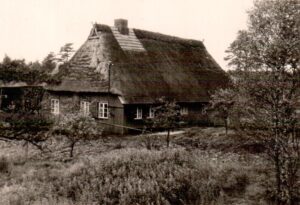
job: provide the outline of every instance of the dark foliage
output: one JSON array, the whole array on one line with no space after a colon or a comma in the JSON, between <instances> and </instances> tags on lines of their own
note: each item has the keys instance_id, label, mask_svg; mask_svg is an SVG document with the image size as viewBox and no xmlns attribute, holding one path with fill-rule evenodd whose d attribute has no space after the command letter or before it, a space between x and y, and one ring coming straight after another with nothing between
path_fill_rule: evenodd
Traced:
<instances>
[{"instance_id":1,"label":"dark foliage","mask_svg":"<svg viewBox=\"0 0 300 205\"><path fill-rule=\"evenodd\" d=\"M244 121L243 131L263 142L270 160L273 162L273 167L276 174L276 181L274 184L274 204L281 205L294 205L298 195L299 185L299 179L300 157L300 140L295 131L299 128L299 116L297 116L297 102L299 98L300 76L300 37L299 33L300 5L298 0L292 0L284 1L278 0L268 1L258 0L254 2L254 7L249 13L249 21L248 28L239 32L237 38L229 47L227 59L230 65L234 67L237 71L236 86L239 93L239 104L243 104L242 114L239 120Z\"/></svg>"},{"instance_id":2,"label":"dark foliage","mask_svg":"<svg viewBox=\"0 0 300 205\"><path fill-rule=\"evenodd\" d=\"M25 141L37 147L38 149L43 150L43 147L39 143L46 141L49 137L50 127L51 129L52 122L40 115L28 113L1 113L0 116L1 121L0 122L0 138L9 141Z\"/></svg>"},{"instance_id":3,"label":"dark foliage","mask_svg":"<svg viewBox=\"0 0 300 205\"><path fill-rule=\"evenodd\" d=\"M33 63L29 63L27 64L23 58L23 60L19 60L17 59L13 60L6 56L0 64L0 79L3 83L14 82L24 82L28 84L28 85L32 85L42 83L51 80L51 77L42 68L41 70L41 65L37 62Z\"/></svg>"},{"instance_id":4,"label":"dark foliage","mask_svg":"<svg viewBox=\"0 0 300 205\"><path fill-rule=\"evenodd\" d=\"M174 102L169 100L164 97L163 97L157 100L158 105L157 106L153 108L154 112L154 117L146 122L148 124L150 128L161 128L167 131L167 137L166 142L167 140L167 145L169 148L170 138L170 131L174 129L179 126L181 118L179 105Z\"/></svg>"}]
</instances>

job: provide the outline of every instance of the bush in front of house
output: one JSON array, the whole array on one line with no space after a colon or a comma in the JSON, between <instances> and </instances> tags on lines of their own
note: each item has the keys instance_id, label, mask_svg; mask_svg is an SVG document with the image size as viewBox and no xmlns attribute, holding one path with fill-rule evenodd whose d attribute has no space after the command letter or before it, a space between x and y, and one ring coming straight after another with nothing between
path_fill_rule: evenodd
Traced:
<instances>
[{"instance_id":1,"label":"bush in front of house","mask_svg":"<svg viewBox=\"0 0 300 205\"><path fill-rule=\"evenodd\" d=\"M99 138L102 134L103 130L103 127L98 124L94 118L78 113L80 114L67 114L63 116L61 116L60 120L56 121L56 122L53 128L54 132L55 133L66 137L70 143L70 157L73 157L74 149L75 145L80 141L94 140Z\"/></svg>"},{"instance_id":2,"label":"bush in front of house","mask_svg":"<svg viewBox=\"0 0 300 205\"><path fill-rule=\"evenodd\" d=\"M52 126L52 121L39 114L33 114L29 112L22 113L0 113L0 139L9 142L23 141L32 145L39 149L39 150L44 151L45 146L44 148L43 144L50 138L50 130Z\"/></svg>"}]
</instances>

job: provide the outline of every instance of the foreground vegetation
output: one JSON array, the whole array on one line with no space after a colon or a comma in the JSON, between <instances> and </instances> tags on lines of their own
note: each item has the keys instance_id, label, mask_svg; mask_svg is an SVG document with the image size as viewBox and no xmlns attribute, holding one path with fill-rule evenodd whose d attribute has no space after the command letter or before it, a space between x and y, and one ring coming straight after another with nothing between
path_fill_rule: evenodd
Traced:
<instances>
[{"instance_id":1,"label":"foreground vegetation","mask_svg":"<svg viewBox=\"0 0 300 205\"><path fill-rule=\"evenodd\" d=\"M92 143L82 142L77 145L75 154L73 158L68 157L68 148L61 138L57 137L48 142L48 147L51 151L41 153L38 149L34 149L18 142L11 143L1 142L0 177L0 204L150 204L268 204L272 204L274 176L272 169L259 151L252 148L254 143L229 131L228 137L225 137L225 133L222 128L195 128L186 130L185 134L173 136L170 147L166 148L164 136L151 136L152 150L147 149L150 140L144 136L118 137L107 137Z\"/></svg>"}]
</instances>

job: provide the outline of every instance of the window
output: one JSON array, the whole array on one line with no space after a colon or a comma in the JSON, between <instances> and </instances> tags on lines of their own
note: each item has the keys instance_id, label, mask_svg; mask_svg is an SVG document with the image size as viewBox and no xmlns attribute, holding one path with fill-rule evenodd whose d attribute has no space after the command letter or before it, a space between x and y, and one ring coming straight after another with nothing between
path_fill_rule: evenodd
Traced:
<instances>
[{"instance_id":1,"label":"window","mask_svg":"<svg viewBox=\"0 0 300 205\"><path fill-rule=\"evenodd\" d=\"M142 108L137 107L136 114L135 120L136 119L142 119Z\"/></svg>"},{"instance_id":2,"label":"window","mask_svg":"<svg viewBox=\"0 0 300 205\"><path fill-rule=\"evenodd\" d=\"M180 110L180 114L183 115L187 115L188 113L188 108L186 107L181 107Z\"/></svg>"},{"instance_id":3,"label":"window","mask_svg":"<svg viewBox=\"0 0 300 205\"><path fill-rule=\"evenodd\" d=\"M105 103L101 102L99 103L98 104L98 118L107 119L108 119L108 103Z\"/></svg>"},{"instance_id":4,"label":"window","mask_svg":"<svg viewBox=\"0 0 300 205\"><path fill-rule=\"evenodd\" d=\"M90 106L90 102L85 101L81 101L80 104L80 111L84 116L88 116L90 113L90 108L89 110Z\"/></svg>"},{"instance_id":5,"label":"window","mask_svg":"<svg viewBox=\"0 0 300 205\"><path fill-rule=\"evenodd\" d=\"M154 118L154 110L151 106L149 109L149 114L148 118Z\"/></svg>"},{"instance_id":6,"label":"window","mask_svg":"<svg viewBox=\"0 0 300 205\"><path fill-rule=\"evenodd\" d=\"M57 99L51 99L51 113L56 115L59 114L59 100Z\"/></svg>"}]
</instances>

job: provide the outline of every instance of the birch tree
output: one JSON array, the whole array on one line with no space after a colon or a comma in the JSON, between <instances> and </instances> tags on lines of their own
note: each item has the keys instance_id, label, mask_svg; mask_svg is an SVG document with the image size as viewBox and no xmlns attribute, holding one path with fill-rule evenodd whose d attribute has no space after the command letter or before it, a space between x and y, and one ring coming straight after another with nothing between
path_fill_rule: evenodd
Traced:
<instances>
[{"instance_id":1,"label":"birch tree","mask_svg":"<svg viewBox=\"0 0 300 205\"><path fill-rule=\"evenodd\" d=\"M229 47L227 59L230 65L240 73L237 83L243 92L244 97L247 98L247 105L249 108L247 114L248 119L246 131L252 135L258 137L266 143L267 148L267 152L274 165L276 176L276 183L274 196L276 204L280 205L293 204L295 198L299 193L299 186L297 189L297 173L299 170L300 156L299 143L299 133L297 136L297 128L299 131L299 124L296 112L296 102L299 94L300 82L300 5L298 0L277 0L267 1L259 0L255 1L253 9L249 13L249 20L247 30L239 31L237 38Z\"/></svg>"}]
</instances>

